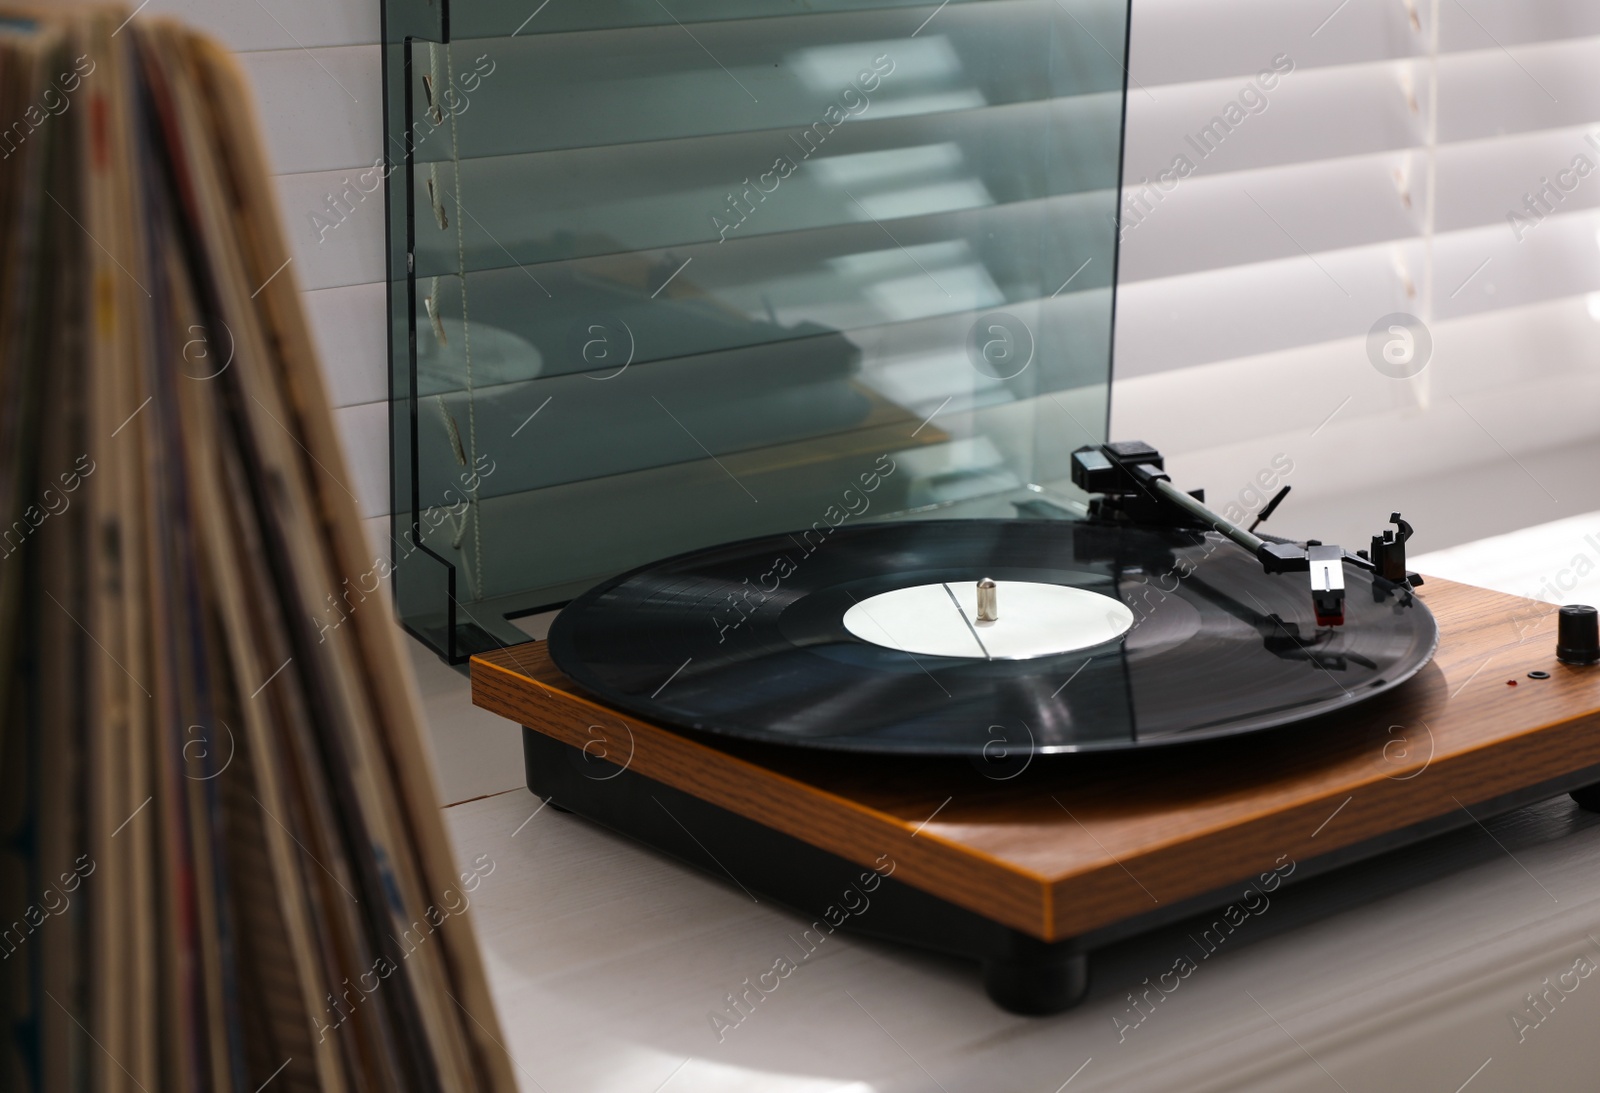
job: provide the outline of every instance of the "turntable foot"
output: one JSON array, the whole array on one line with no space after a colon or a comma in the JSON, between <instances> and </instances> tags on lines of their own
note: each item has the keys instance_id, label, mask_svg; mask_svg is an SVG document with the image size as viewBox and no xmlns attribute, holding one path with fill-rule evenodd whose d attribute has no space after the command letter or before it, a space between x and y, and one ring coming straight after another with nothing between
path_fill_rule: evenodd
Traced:
<instances>
[{"instance_id":1,"label":"turntable foot","mask_svg":"<svg viewBox=\"0 0 1600 1093\"><path fill-rule=\"evenodd\" d=\"M1582 809L1593 812L1600 812L1600 783L1571 791L1569 795L1574 802Z\"/></svg>"},{"instance_id":2,"label":"turntable foot","mask_svg":"<svg viewBox=\"0 0 1600 1093\"><path fill-rule=\"evenodd\" d=\"M563 806L552 799L547 804L553 811L564 814L571 814L572 810Z\"/></svg>"},{"instance_id":3,"label":"turntable foot","mask_svg":"<svg viewBox=\"0 0 1600 1093\"><path fill-rule=\"evenodd\" d=\"M1051 960L1025 959L992 959L981 962L986 992L997 1005L1013 1013L1031 1016L1047 1016L1069 1009L1082 1000L1087 992L1089 983L1087 955L1082 952Z\"/></svg>"}]
</instances>

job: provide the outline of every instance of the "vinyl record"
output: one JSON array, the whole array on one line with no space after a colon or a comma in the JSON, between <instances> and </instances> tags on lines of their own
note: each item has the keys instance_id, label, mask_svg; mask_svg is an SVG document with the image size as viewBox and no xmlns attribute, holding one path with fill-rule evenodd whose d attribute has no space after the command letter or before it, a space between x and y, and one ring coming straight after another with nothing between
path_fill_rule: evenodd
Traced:
<instances>
[{"instance_id":1,"label":"vinyl record","mask_svg":"<svg viewBox=\"0 0 1600 1093\"><path fill-rule=\"evenodd\" d=\"M984 756L1118 750L1218 737L1274 727L1343 708L1398 686L1427 664L1438 642L1437 623L1419 599L1375 585L1367 570L1347 565L1347 622L1338 628L1317 626L1306 573L1267 575L1254 557L1212 532L1034 520L955 520L843 526L744 541L686 554L632 571L587 592L563 610L552 627L548 647L557 666L601 701L653 722L744 739L861 752ZM996 582L996 621L978 617L978 581Z\"/></svg>"}]
</instances>

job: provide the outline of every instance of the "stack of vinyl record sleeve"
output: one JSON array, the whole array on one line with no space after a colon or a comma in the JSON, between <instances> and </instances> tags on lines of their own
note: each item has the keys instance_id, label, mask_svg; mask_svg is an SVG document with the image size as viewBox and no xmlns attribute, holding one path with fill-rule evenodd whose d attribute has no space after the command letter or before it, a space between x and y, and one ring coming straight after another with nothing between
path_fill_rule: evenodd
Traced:
<instances>
[{"instance_id":1,"label":"stack of vinyl record sleeve","mask_svg":"<svg viewBox=\"0 0 1600 1093\"><path fill-rule=\"evenodd\" d=\"M31 12L0 4L0 637L6 658L0 706L0 1088L11 1090L511 1090L514 1086L467 910L480 873L458 871L446 841L412 688L388 605L370 592L387 567L365 546L242 80L224 52L176 24L124 11Z\"/></svg>"}]
</instances>

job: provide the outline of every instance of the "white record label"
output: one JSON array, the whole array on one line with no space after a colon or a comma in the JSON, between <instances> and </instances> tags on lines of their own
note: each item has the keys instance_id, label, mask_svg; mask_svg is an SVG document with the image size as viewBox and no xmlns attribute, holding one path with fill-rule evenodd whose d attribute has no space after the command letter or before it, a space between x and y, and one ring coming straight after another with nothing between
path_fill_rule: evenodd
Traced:
<instances>
[{"instance_id":1,"label":"white record label","mask_svg":"<svg viewBox=\"0 0 1600 1093\"><path fill-rule=\"evenodd\" d=\"M1132 629L1134 614L1121 600L1072 586L1016 581L996 581L997 621L978 622L977 580L912 586L875 595L849 608L842 621L848 632L863 641L912 654L979 659L1020 660L1072 652L1115 640Z\"/></svg>"}]
</instances>

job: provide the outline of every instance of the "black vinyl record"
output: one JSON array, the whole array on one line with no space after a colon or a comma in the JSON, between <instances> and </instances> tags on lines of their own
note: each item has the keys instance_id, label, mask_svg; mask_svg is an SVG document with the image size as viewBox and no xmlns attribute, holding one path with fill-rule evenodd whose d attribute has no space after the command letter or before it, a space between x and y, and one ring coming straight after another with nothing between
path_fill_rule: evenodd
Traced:
<instances>
[{"instance_id":1,"label":"black vinyl record","mask_svg":"<svg viewBox=\"0 0 1600 1093\"><path fill-rule=\"evenodd\" d=\"M993 756L997 747L1033 754L1117 750L1225 736L1278 726L1344 708L1400 685L1427 664L1438 642L1438 628L1428 608L1409 593L1379 584L1367 570L1347 564L1346 623L1338 627L1317 626L1306 573L1268 575L1250 554L1212 532L1021 519L917 521L851 526L742 541L671 558L624 574L588 591L562 611L550 631L549 652L559 668L606 704L657 723L751 740L860 752ZM895 589L927 584L972 585L984 578L1078 588L1125 605L1134 622L1121 636L1075 651L1008 660L912 653L859 639L843 623L853 604Z\"/></svg>"}]
</instances>

